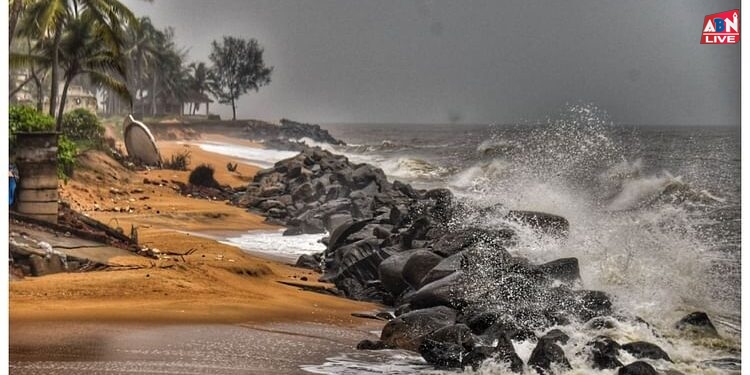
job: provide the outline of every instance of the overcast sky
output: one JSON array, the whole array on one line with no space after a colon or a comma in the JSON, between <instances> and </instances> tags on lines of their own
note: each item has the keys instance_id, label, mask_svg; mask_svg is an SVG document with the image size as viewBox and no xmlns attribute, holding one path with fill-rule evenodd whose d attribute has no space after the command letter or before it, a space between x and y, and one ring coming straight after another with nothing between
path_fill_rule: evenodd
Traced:
<instances>
[{"instance_id":1,"label":"overcast sky","mask_svg":"<svg viewBox=\"0 0 750 375\"><path fill-rule=\"evenodd\" d=\"M258 39L265 48L267 63L274 66L271 84L240 98L237 117L276 120L285 117L305 122L508 123L538 120L569 102L592 102L609 112L614 122L644 124L739 124L740 62L739 45L699 45L704 15L739 8L739 1L630 0L520 1L384 1L318 0L314 1L178 0L124 0L137 15L150 16L157 27L174 27L178 45L189 48L189 61L207 61L211 41L227 35ZM231 117L231 108L214 104L212 112Z\"/></svg>"}]
</instances>

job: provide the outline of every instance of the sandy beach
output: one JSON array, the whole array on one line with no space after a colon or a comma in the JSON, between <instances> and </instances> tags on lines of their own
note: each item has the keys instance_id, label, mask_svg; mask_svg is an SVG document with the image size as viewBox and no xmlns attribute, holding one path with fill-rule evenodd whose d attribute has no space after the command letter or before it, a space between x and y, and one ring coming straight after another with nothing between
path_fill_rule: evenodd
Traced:
<instances>
[{"instance_id":1,"label":"sandy beach","mask_svg":"<svg viewBox=\"0 0 750 375\"><path fill-rule=\"evenodd\" d=\"M33 373L27 362L68 360L71 355L77 362L97 358L99 352L86 349L104 343L105 358L118 359L118 350L136 346L143 348L161 346L163 342L153 338L161 336L178 338L167 340L178 346L190 341L181 337L201 337L211 342L205 349L231 344L226 334L239 335L251 342L276 341L270 333L259 334L268 324L285 324L284 332L304 331L310 327L331 327L356 334L348 335L336 334L335 345L306 345L318 348L278 373L298 373L298 362L322 358L344 347L351 348L370 331L382 325L376 321L354 318L350 313L376 310L378 306L302 290L278 282L287 281L317 285L319 274L249 254L235 247L186 232L242 232L255 229L277 229L263 222L264 218L220 201L182 196L173 188L176 182L186 183L189 171L158 170L131 172L99 152L89 152L81 157L75 177L60 186L61 198L77 210L128 233L133 225L137 228L140 245L174 254L192 254L156 260L134 256L115 259L117 266L111 270L82 273L65 273L13 281L10 285L10 338L11 368L14 373ZM216 166L216 180L225 185L241 186L251 179L258 167L240 163L237 172L230 172L224 167L232 158L203 151L199 147L174 141L160 141L159 145L164 159L173 153L189 150L191 154L191 168L202 162ZM289 350L279 345L256 344L238 352L251 357L249 369L258 358L275 358L274 351ZM231 365L231 372L203 369L202 373L229 373L247 366ZM216 142L228 141L220 136L203 138ZM56 335L46 334L50 325L55 327ZM269 373L260 367L255 373ZM122 337L121 332L128 332L132 336Z\"/></svg>"}]
</instances>

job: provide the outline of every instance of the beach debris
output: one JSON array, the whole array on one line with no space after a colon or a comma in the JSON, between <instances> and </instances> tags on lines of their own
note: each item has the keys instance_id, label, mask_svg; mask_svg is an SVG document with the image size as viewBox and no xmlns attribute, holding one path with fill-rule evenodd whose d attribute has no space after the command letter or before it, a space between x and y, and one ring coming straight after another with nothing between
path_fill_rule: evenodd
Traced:
<instances>
[{"instance_id":1,"label":"beach debris","mask_svg":"<svg viewBox=\"0 0 750 375\"><path fill-rule=\"evenodd\" d=\"M237 169L238 165L237 163L231 164L233 163L229 162L227 164L227 170L231 172L235 172Z\"/></svg>"},{"instance_id":2,"label":"beach debris","mask_svg":"<svg viewBox=\"0 0 750 375\"><path fill-rule=\"evenodd\" d=\"M157 166L161 164L161 158L157 144L149 128L141 122L135 119L131 114L124 121L124 139L126 148L129 156L133 159L146 165Z\"/></svg>"},{"instance_id":3,"label":"beach debris","mask_svg":"<svg viewBox=\"0 0 750 375\"><path fill-rule=\"evenodd\" d=\"M212 188L218 188L220 187L219 183L215 180L214 175L214 170L213 166L206 164L202 164L197 167L190 173L188 181L192 185L205 187Z\"/></svg>"}]
</instances>

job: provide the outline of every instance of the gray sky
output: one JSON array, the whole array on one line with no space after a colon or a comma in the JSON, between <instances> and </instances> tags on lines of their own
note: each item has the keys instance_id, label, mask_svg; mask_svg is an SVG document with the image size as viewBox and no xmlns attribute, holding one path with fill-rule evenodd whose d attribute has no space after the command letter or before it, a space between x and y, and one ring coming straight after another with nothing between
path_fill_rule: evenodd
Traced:
<instances>
[{"instance_id":1,"label":"gray sky","mask_svg":"<svg viewBox=\"0 0 750 375\"><path fill-rule=\"evenodd\" d=\"M739 45L699 45L704 15L739 8L739 1L627 0L533 1L413 1L391 0L369 1L333 0L302 1L184 0L123 0L139 15L149 15L159 28L173 26L178 44L189 49L189 61L208 61L210 42L227 35L258 39L266 50L266 62L275 67L271 84L240 98L237 117L276 120L285 117L307 122L363 122L446 123L455 120L462 123L513 122L538 120L569 102L592 102L608 112L615 122L649 124L739 124L740 62ZM211 111L231 118L231 108L215 104Z\"/></svg>"}]
</instances>

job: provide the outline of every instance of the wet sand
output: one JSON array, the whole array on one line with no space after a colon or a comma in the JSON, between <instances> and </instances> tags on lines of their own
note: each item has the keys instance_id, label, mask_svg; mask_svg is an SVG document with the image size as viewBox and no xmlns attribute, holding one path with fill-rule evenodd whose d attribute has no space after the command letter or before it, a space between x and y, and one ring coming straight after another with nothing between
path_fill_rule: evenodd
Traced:
<instances>
[{"instance_id":1,"label":"wet sand","mask_svg":"<svg viewBox=\"0 0 750 375\"><path fill-rule=\"evenodd\" d=\"M213 324L175 325L114 324L89 322L38 323L28 324L13 324L10 333L10 373L15 374L73 374L121 373L140 374L152 373L171 374L296 374L305 373L299 366L323 363L327 357L352 350L359 340L373 336L366 329L373 326L365 323L358 329L311 323L294 323L222 325Z\"/></svg>"},{"instance_id":2,"label":"wet sand","mask_svg":"<svg viewBox=\"0 0 750 375\"><path fill-rule=\"evenodd\" d=\"M140 244L172 254L157 260L133 256L115 259L120 266L104 271L58 274L11 281L9 295L11 373L119 373L288 374L301 372L299 365L322 363L325 357L344 351L351 351L357 342L382 326L382 322L351 317L352 312L375 311L379 306L306 291L278 282L287 281L319 286L317 274L247 252L189 232L224 232L279 228L264 223L264 218L220 201L181 196L174 188L174 181L186 182L189 172L165 170L134 172L127 170L101 153L92 152L81 158L75 177L60 186L61 197L75 209L129 233L132 226L137 228ZM202 151L197 147L171 142L160 142L163 157L189 148L193 157L191 165L210 163L217 168L216 178L222 185L241 186L251 179L257 168L243 163L236 172L227 172L225 165L231 158Z\"/></svg>"}]
</instances>

